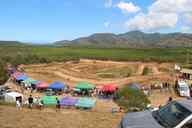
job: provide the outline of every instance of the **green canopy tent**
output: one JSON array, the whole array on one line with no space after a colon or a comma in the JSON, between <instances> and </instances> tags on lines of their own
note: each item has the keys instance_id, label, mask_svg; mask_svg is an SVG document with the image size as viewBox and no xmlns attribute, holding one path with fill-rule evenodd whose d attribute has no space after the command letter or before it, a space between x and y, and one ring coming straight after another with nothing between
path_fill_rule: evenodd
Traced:
<instances>
[{"instance_id":1,"label":"green canopy tent","mask_svg":"<svg viewBox=\"0 0 192 128\"><path fill-rule=\"evenodd\" d=\"M44 96L40 99L43 101L44 105L56 105L57 104L57 100L55 99L58 97L54 96Z\"/></svg>"},{"instance_id":2,"label":"green canopy tent","mask_svg":"<svg viewBox=\"0 0 192 128\"><path fill-rule=\"evenodd\" d=\"M95 106L96 102L96 100L91 98L80 98L76 104L75 105L76 107L83 108L93 108Z\"/></svg>"},{"instance_id":3,"label":"green canopy tent","mask_svg":"<svg viewBox=\"0 0 192 128\"><path fill-rule=\"evenodd\" d=\"M38 81L31 78L28 78L23 81L21 82L23 83L25 87L31 87L32 84L35 85L39 82Z\"/></svg>"},{"instance_id":4,"label":"green canopy tent","mask_svg":"<svg viewBox=\"0 0 192 128\"><path fill-rule=\"evenodd\" d=\"M93 84L86 82L81 82L77 84L76 83L75 89L85 90L89 90L94 89L95 86Z\"/></svg>"},{"instance_id":5,"label":"green canopy tent","mask_svg":"<svg viewBox=\"0 0 192 128\"><path fill-rule=\"evenodd\" d=\"M87 82L81 82L77 84L76 85L74 89L74 94L82 95L87 96L91 96L91 94L93 91L92 90L96 87L92 84Z\"/></svg>"}]
</instances>

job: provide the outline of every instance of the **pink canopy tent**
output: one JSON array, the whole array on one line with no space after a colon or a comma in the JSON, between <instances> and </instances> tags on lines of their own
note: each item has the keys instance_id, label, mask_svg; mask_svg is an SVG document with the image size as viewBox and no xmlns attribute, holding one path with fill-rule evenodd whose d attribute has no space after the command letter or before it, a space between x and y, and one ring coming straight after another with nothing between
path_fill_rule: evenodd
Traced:
<instances>
[{"instance_id":1,"label":"pink canopy tent","mask_svg":"<svg viewBox=\"0 0 192 128\"><path fill-rule=\"evenodd\" d=\"M49 85L48 83L44 82L39 82L36 86L37 89L47 89Z\"/></svg>"}]
</instances>

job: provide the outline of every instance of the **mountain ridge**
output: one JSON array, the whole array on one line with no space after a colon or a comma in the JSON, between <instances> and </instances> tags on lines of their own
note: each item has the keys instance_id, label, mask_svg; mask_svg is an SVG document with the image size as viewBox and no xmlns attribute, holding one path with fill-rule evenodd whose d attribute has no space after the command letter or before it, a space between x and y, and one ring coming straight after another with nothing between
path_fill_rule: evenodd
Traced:
<instances>
[{"instance_id":1,"label":"mountain ridge","mask_svg":"<svg viewBox=\"0 0 192 128\"><path fill-rule=\"evenodd\" d=\"M104 47L125 47L129 48L148 47L192 47L192 34L184 33L178 33L180 32L174 33L167 33L169 34L163 33L146 33L139 31L129 31L131 32L121 33L123 34L105 33L96 33L91 35L87 37L81 37L70 41L68 40L63 40L55 42L54 43L55 45L60 46L85 46Z\"/></svg>"}]
</instances>

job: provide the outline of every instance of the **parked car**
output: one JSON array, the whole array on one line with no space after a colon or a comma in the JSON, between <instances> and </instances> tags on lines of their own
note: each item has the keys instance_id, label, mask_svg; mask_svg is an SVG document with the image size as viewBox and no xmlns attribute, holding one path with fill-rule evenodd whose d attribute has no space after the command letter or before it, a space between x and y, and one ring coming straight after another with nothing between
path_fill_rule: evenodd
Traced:
<instances>
[{"instance_id":1,"label":"parked car","mask_svg":"<svg viewBox=\"0 0 192 128\"><path fill-rule=\"evenodd\" d=\"M192 128L192 100L187 99L185 100L173 101L157 110L153 111L149 111L137 112L128 113L128 114L124 116L119 126L119 128Z\"/></svg>"},{"instance_id":2,"label":"parked car","mask_svg":"<svg viewBox=\"0 0 192 128\"><path fill-rule=\"evenodd\" d=\"M190 93L190 88L188 84L184 81L178 81L177 88L178 94L183 97L190 97L191 96Z\"/></svg>"}]
</instances>

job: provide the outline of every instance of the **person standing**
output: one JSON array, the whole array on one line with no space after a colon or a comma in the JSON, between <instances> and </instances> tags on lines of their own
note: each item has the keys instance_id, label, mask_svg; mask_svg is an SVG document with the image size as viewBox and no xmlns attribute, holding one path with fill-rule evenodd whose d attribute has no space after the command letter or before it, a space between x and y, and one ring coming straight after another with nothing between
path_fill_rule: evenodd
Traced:
<instances>
[{"instance_id":1,"label":"person standing","mask_svg":"<svg viewBox=\"0 0 192 128\"><path fill-rule=\"evenodd\" d=\"M19 99L17 99L16 102L16 106L17 110L21 110L21 103Z\"/></svg>"},{"instance_id":2,"label":"person standing","mask_svg":"<svg viewBox=\"0 0 192 128\"><path fill-rule=\"evenodd\" d=\"M59 110L60 110L61 104L60 106L60 101L56 96L56 103L57 101L56 107L56 111Z\"/></svg>"},{"instance_id":3,"label":"person standing","mask_svg":"<svg viewBox=\"0 0 192 128\"><path fill-rule=\"evenodd\" d=\"M31 110L33 106L33 98L31 94L28 99L29 107Z\"/></svg>"}]
</instances>

